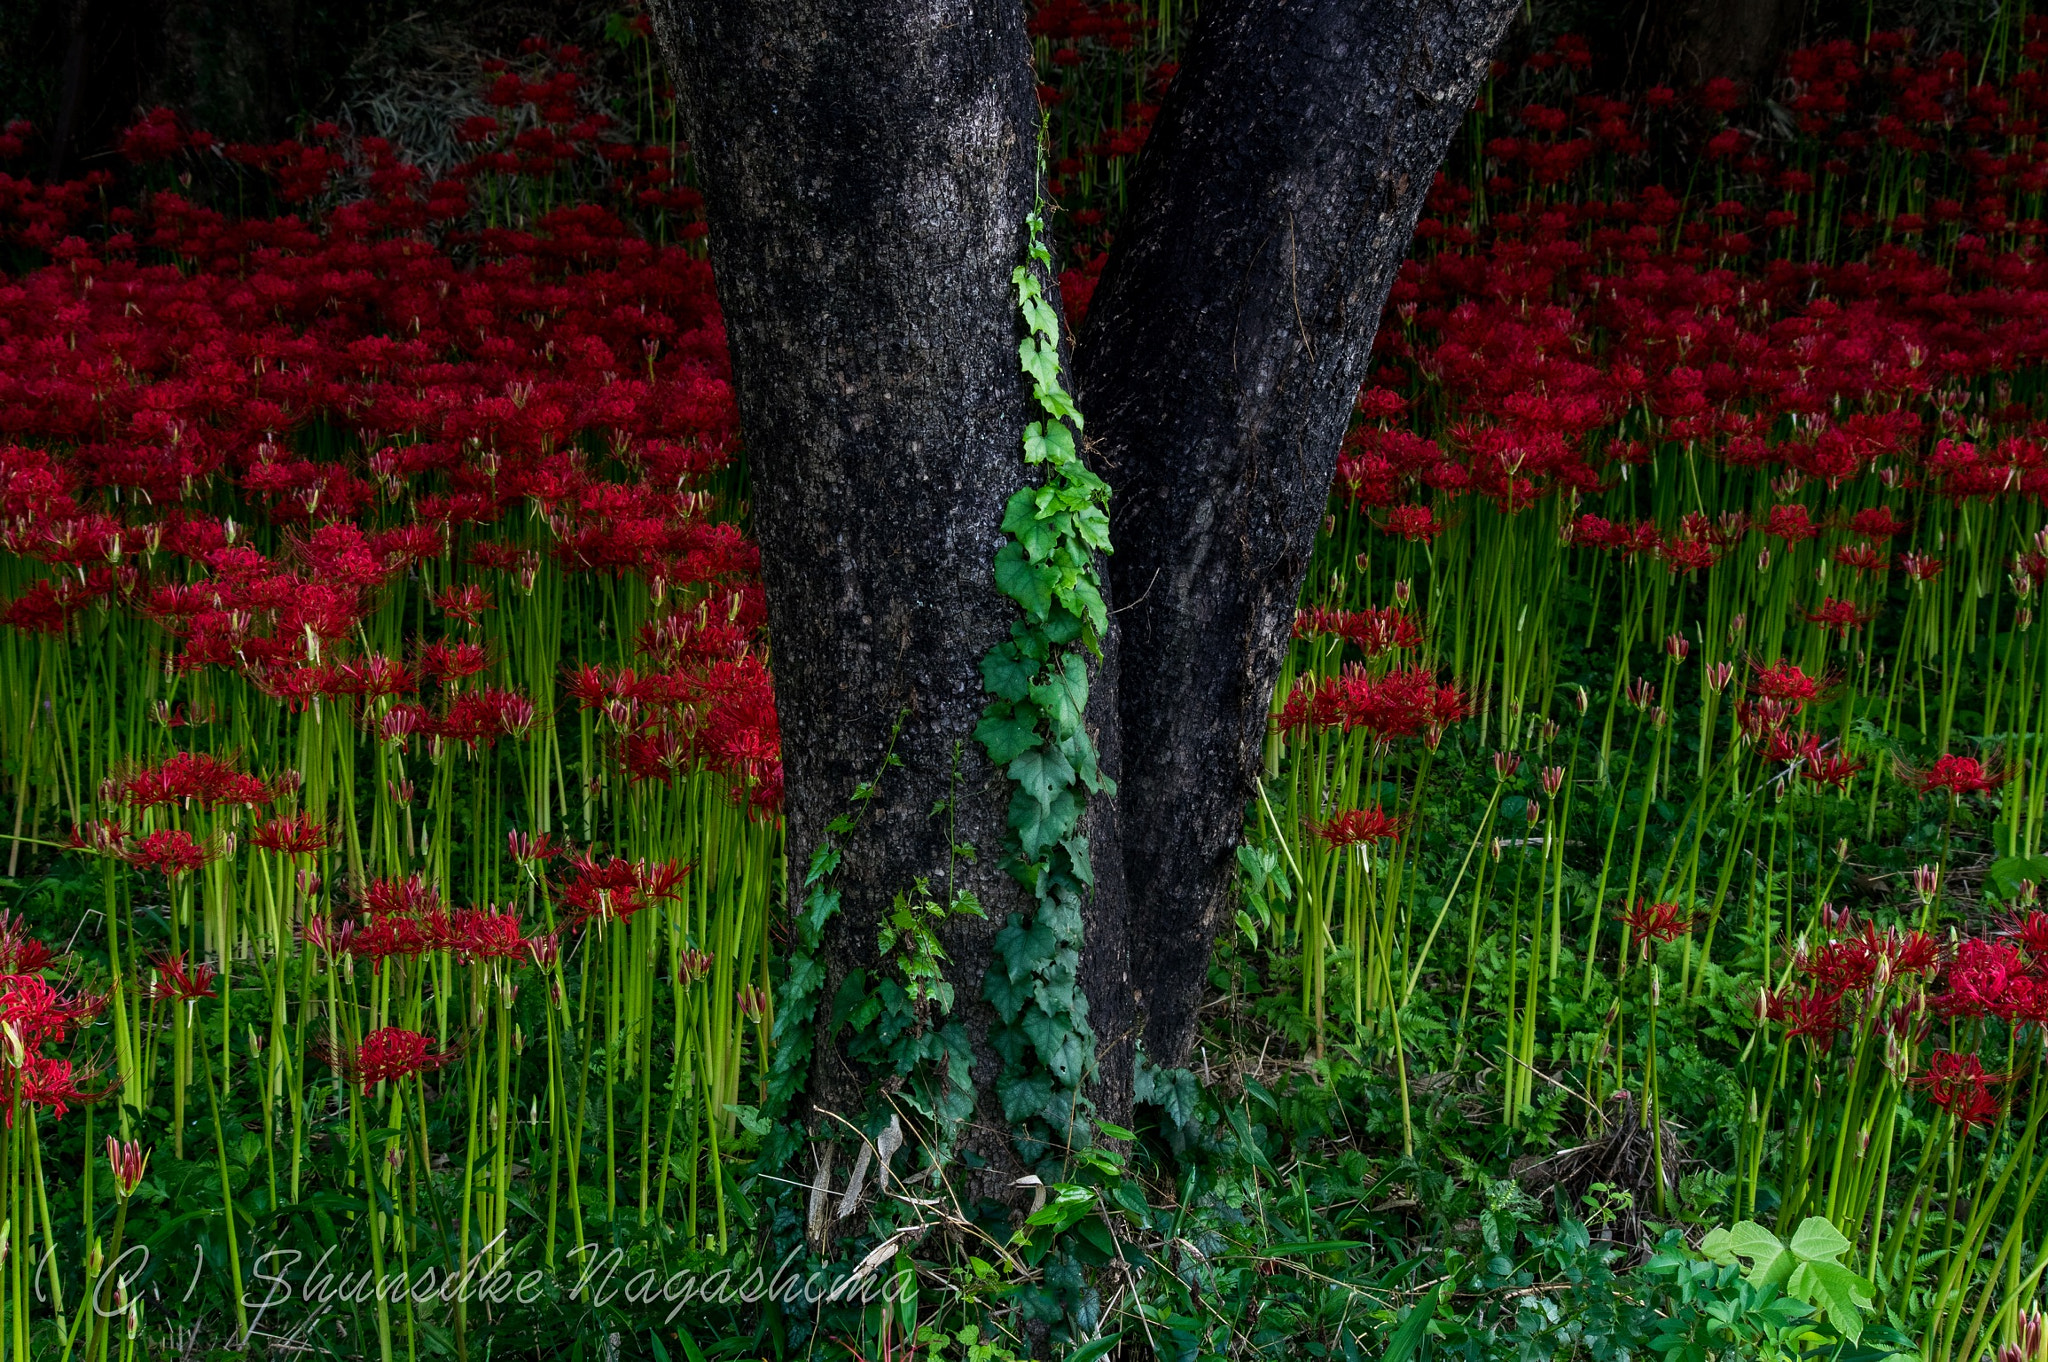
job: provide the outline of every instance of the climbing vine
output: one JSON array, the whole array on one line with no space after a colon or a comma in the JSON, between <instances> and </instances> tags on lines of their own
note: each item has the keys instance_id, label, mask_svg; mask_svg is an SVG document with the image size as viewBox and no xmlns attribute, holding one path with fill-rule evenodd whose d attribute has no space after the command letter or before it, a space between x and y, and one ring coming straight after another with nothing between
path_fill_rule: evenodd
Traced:
<instances>
[{"instance_id":1,"label":"climbing vine","mask_svg":"<svg viewBox=\"0 0 2048 1362\"><path fill-rule=\"evenodd\" d=\"M840 909L841 894L831 880L843 857L842 840L854 830L866 805L878 796L882 774L900 763L893 750L908 711L898 713L874 778L858 784L849 799L849 808L832 819L814 851L804 877L802 906L793 923L794 933L776 1000L762 1116L775 1124L758 1161L763 1172L778 1171L803 1142L804 1130L786 1119L790 1105L805 1086L815 1045L817 1005L827 972L821 956L825 927Z\"/></svg>"},{"instance_id":2,"label":"climbing vine","mask_svg":"<svg viewBox=\"0 0 2048 1362\"><path fill-rule=\"evenodd\" d=\"M1042 484L1021 488L1008 500L1001 528L1007 539L994 559L994 581L1022 615L980 664L990 701L974 734L1012 783L1006 869L1034 894L1030 917L1012 913L998 934L983 992L1003 1023L992 1038L1003 1064L996 1093L1027 1161L1040 1157L1052 1141L1076 1142L1074 1124L1086 1107L1079 1093L1094 1064L1095 1041L1079 979L1084 897L1094 883L1088 847L1079 825L1089 795L1114 792L1085 725L1089 656L1099 657L1107 622L1097 556L1109 552L1108 485L1085 465L1078 445L1084 419L1062 385L1058 316L1045 291L1053 260L1044 239L1046 205L1042 192L1028 218L1028 259L1012 275L1026 331L1018 352L1042 416L1025 427L1022 452L1028 465L1046 470Z\"/></svg>"}]
</instances>

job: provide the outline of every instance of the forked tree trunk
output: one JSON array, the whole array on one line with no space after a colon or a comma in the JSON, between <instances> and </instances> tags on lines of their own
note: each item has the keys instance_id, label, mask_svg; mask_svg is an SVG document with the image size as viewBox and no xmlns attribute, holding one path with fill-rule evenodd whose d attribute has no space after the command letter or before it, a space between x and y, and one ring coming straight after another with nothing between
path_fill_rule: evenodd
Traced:
<instances>
[{"instance_id":1,"label":"forked tree trunk","mask_svg":"<svg viewBox=\"0 0 2048 1362\"><path fill-rule=\"evenodd\" d=\"M858 782L873 776L899 709L909 713L880 797L846 849L823 998L854 968L874 968L877 917L919 875L942 886L948 869L946 830L931 808L957 786L958 834L981 854L954 869L991 912L947 940L983 1087L996 1077L979 990L997 921L1028 906L998 867L1008 790L970 736L984 704L977 664L1014 617L991 577L1004 498L1025 480L1018 436L1029 418L1010 283L1034 186L1036 107L1019 0L659 0L653 11L691 125L751 467L783 737L793 881ZM1130 601L1095 679L1090 715L1107 771L1124 780L1125 799L1090 801L1096 876L1082 973L1103 1055L1098 1100L1115 1117L1127 1101L1136 978L1155 1059L1179 1060L1192 1034L1273 680L1351 400L1421 199L1513 7L1509 0L1360 3L1213 0L1142 167L1138 206L1123 228L1076 363L1099 464L1117 490L1112 596ZM865 1107L872 1080L828 1044L809 1075L812 1129ZM1124 886L1144 906L1142 963L1126 968ZM985 1093L977 1148L1001 1164L1003 1120Z\"/></svg>"},{"instance_id":2,"label":"forked tree trunk","mask_svg":"<svg viewBox=\"0 0 2048 1362\"><path fill-rule=\"evenodd\" d=\"M972 1145L994 1165L1008 1164L1006 1125L986 1090L998 1071L980 991L996 928L1030 902L1002 868L1009 788L972 735L986 702L978 663L1018 616L991 578L1006 497L1026 481L1021 434L1034 415L1017 356L1021 330L1012 283L1036 186L1036 105L1021 6L1011 0L934 5L885 0L673 0L653 6L690 122L751 472L754 527L761 546L785 768L792 903L810 855L860 783L875 778L898 713L906 715L879 793L844 846L841 911L828 928L821 1021L849 970L876 971L876 925L893 898L922 876L942 900L950 878L979 895L988 919L961 922L947 935L948 973L975 1048L975 1080L984 1093ZM814 1132L869 1108L876 1078L845 1057L845 1035L818 1051L808 1090ZM1098 900L1113 903L1090 961L1091 984L1112 1010L1123 982L1114 829L1097 801ZM948 819L933 808L957 794L952 835L976 849L972 861L949 855ZM1098 685L1099 711L1113 721L1112 689Z\"/></svg>"},{"instance_id":3,"label":"forked tree trunk","mask_svg":"<svg viewBox=\"0 0 2048 1362\"><path fill-rule=\"evenodd\" d=\"M1121 810L1132 951L1149 1057L1171 1066L1189 1055L1215 935L1228 916L1231 871L1262 749L1267 709L1352 404L1365 374L1381 311L1434 175L1516 7L1514 0L1210 0L1136 172L1133 209L1120 227L1075 356L1082 406L1105 474L1114 486L1112 584L1122 607Z\"/></svg>"}]
</instances>

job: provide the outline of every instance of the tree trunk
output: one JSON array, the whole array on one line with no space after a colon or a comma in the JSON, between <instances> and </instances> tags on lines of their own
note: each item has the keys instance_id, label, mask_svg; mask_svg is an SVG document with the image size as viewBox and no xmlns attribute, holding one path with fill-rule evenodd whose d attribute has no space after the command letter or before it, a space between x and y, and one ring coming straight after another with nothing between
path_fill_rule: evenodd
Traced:
<instances>
[{"instance_id":1,"label":"tree trunk","mask_svg":"<svg viewBox=\"0 0 2048 1362\"><path fill-rule=\"evenodd\" d=\"M1014 1164L1000 1111L987 1090L999 1069L981 988L995 933L1009 913L1029 914L1030 899L1002 868L1009 788L972 736L987 701L978 664L1018 615L991 577L1006 497L1027 481L1020 439L1034 412L1018 363L1020 325L1010 272L1025 259L1025 220L1036 191L1036 106L1021 7L1012 0L924 5L895 0L670 0L652 7L692 132L752 480L753 524L761 547L785 769L793 905L809 858L860 782L875 779L897 715L905 716L890 768L856 830L840 838L842 907L827 927L818 1049L807 1087L814 1133L871 1107L877 1077L848 1058L844 1032L826 1042L831 1004L851 970L877 971L877 924L893 898L923 877L941 900L951 880L979 896L987 920L958 919L945 935L957 1017L966 1020L981 1100L969 1146L991 1165L977 1192L996 1193ZM1111 1004L1122 981L1119 875L1098 885L1104 948L1087 973ZM972 861L950 856L948 820L934 806L956 795L953 836L975 848ZM1090 806L1099 846L1115 847L1109 800ZM1093 710L1113 728L1113 689L1097 685Z\"/></svg>"},{"instance_id":2,"label":"tree trunk","mask_svg":"<svg viewBox=\"0 0 2048 1362\"><path fill-rule=\"evenodd\" d=\"M1367 365L1382 308L1438 165L1485 75L1490 54L1517 8L1512 0L1211 0L1137 170L1132 213L1120 227L1075 356L1082 408L1105 475L1116 489L1111 577L1121 612L1121 811L1132 959L1150 1058L1178 1065L1192 1045L1211 949L1227 914L1232 866L1262 750L1270 696L1332 480L1336 453Z\"/></svg>"}]
</instances>

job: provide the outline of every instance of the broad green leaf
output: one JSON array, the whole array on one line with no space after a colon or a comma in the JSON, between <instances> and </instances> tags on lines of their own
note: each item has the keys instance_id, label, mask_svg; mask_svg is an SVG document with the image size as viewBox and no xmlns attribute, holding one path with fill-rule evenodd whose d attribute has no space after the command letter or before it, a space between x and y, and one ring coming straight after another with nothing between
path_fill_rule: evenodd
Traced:
<instances>
[{"instance_id":1,"label":"broad green leaf","mask_svg":"<svg viewBox=\"0 0 2048 1362\"><path fill-rule=\"evenodd\" d=\"M1000 527L1005 534L1018 535L1038 518L1038 506L1036 490L1029 487L1022 487L1012 494L1005 504L1005 514Z\"/></svg>"},{"instance_id":2,"label":"broad green leaf","mask_svg":"<svg viewBox=\"0 0 2048 1362\"><path fill-rule=\"evenodd\" d=\"M1045 302L1042 293L1036 297L1024 299L1021 306L1027 325L1032 331L1048 339L1056 340L1058 332L1057 317L1050 305Z\"/></svg>"},{"instance_id":3,"label":"broad green leaf","mask_svg":"<svg viewBox=\"0 0 2048 1362\"><path fill-rule=\"evenodd\" d=\"M1039 744L1040 738L1030 715L992 713L982 719L975 729L974 736L988 752L992 762L1006 766L1021 754Z\"/></svg>"},{"instance_id":4,"label":"broad green leaf","mask_svg":"<svg viewBox=\"0 0 2048 1362\"><path fill-rule=\"evenodd\" d=\"M1010 541L998 552L994 567L994 575L998 589L1022 606L1028 615L1042 620L1050 611L1056 574L1052 569L1029 562L1023 545Z\"/></svg>"},{"instance_id":5,"label":"broad green leaf","mask_svg":"<svg viewBox=\"0 0 2048 1362\"><path fill-rule=\"evenodd\" d=\"M1021 1024L1046 1068L1062 1085L1071 1086L1080 1080L1085 1060L1083 1038L1068 1018L1051 1016L1037 1009L1029 1009L1023 1015Z\"/></svg>"},{"instance_id":6,"label":"broad green leaf","mask_svg":"<svg viewBox=\"0 0 2048 1362\"><path fill-rule=\"evenodd\" d=\"M1011 644L1000 644L982 659L981 669L986 689L1006 701L1016 702L1026 700L1041 665L1036 661L1025 657Z\"/></svg>"},{"instance_id":7,"label":"broad green leaf","mask_svg":"<svg viewBox=\"0 0 2048 1362\"><path fill-rule=\"evenodd\" d=\"M1853 1246L1825 1217L1809 1216L1796 1228L1789 1246L1799 1258L1810 1261L1830 1261Z\"/></svg>"},{"instance_id":8,"label":"broad green leaf","mask_svg":"<svg viewBox=\"0 0 2048 1362\"><path fill-rule=\"evenodd\" d=\"M1848 1268L1831 1261L1809 1260L1799 1264L1787 1282L1787 1294L1809 1302L1825 1313L1837 1331L1852 1342L1860 1340L1863 1324L1863 1312L1872 1306L1872 1283Z\"/></svg>"},{"instance_id":9,"label":"broad green leaf","mask_svg":"<svg viewBox=\"0 0 2048 1362\"><path fill-rule=\"evenodd\" d=\"M1728 1232L1725 1248L1728 1253L1751 1261L1751 1266L1744 1275L1752 1285L1782 1287L1796 1265L1796 1260L1790 1251L1774 1233L1754 1221L1744 1220L1736 1223Z\"/></svg>"},{"instance_id":10,"label":"broad green leaf","mask_svg":"<svg viewBox=\"0 0 2048 1362\"><path fill-rule=\"evenodd\" d=\"M1067 851L1074 875L1085 885L1093 885L1092 865L1090 859L1088 840L1085 836L1077 834L1064 840L1061 844Z\"/></svg>"},{"instance_id":11,"label":"broad green leaf","mask_svg":"<svg viewBox=\"0 0 2048 1362\"><path fill-rule=\"evenodd\" d=\"M1021 789L1014 792L1009 811L1009 825L1018 832L1024 859L1032 864L1041 861L1045 847L1066 839L1078 820L1079 807L1072 790L1061 788L1048 804L1042 804Z\"/></svg>"},{"instance_id":12,"label":"broad green leaf","mask_svg":"<svg viewBox=\"0 0 2048 1362\"><path fill-rule=\"evenodd\" d=\"M1033 335L1021 342L1019 348L1020 363L1023 371L1032 378L1039 389L1058 391L1059 361L1057 347Z\"/></svg>"},{"instance_id":13,"label":"broad green leaf","mask_svg":"<svg viewBox=\"0 0 2048 1362\"><path fill-rule=\"evenodd\" d=\"M1043 808L1049 808L1058 794L1073 784L1076 778L1073 768L1056 749L1035 748L1020 754L1008 764L1007 774Z\"/></svg>"},{"instance_id":14,"label":"broad green leaf","mask_svg":"<svg viewBox=\"0 0 2048 1362\"><path fill-rule=\"evenodd\" d=\"M1027 424L1024 440L1026 462L1036 463L1049 460L1056 465L1064 465L1074 461L1076 453L1072 432L1064 423L1056 420Z\"/></svg>"}]
</instances>

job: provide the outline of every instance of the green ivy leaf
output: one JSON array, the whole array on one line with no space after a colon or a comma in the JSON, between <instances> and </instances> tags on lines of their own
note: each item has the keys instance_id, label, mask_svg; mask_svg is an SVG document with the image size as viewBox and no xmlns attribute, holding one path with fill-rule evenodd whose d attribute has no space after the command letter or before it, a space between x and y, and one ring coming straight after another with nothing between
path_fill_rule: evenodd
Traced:
<instances>
[{"instance_id":1,"label":"green ivy leaf","mask_svg":"<svg viewBox=\"0 0 2048 1362\"><path fill-rule=\"evenodd\" d=\"M1055 749L1036 748L1019 754L1007 767L1007 775L1044 810L1050 809L1056 797L1074 783L1076 775L1064 756Z\"/></svg>"},{"instance_id":2,"label":"green ivy leaf","mask_svg":"<svg viewBox=\"0 0 2048 1362\"><path fill-rule=\"evenodd\" d=\"M1038 296L1023 298L1021 307L1027 326L1034 332L1050 340L1057 341L1058 329L1058 318L1051 306L1045 301L1041 292Z\"/></svg>"},{"instance_id":3,"label":"green ivy leaf","mask_svg":"<svg viewBox=\"0 0 2048 1362\"><path fill-rule=\"evenodd\" d=\"M1093 886L1092 866L1090 862L1088 841L1085 836L1078 834L1068 838L1061 844L1067 852L1075 875L1085 885Z\"/></svg>"},{"instance_id":4,"label":"green ivy leaf","mask_svg":"<svg viewBox=\"0 0 2048 1362\"><path fill-rule=\"evenodd\" d=\"M1057 465L1064 465L1076 460L1076 451L1072 433L1064 423L1055 420L1028 424L1025 430L1024 443L1026 461L1030 463L1050 461Z\"/></svg>"},{"instance_id":5,"label":"green ivy leaf","mask_svg":"<svg viewBox=\"0 0 2048 1362\"><path fill-rule=\"evenodd\" d=\"M986 689L1006 701L1017 702L1025 700L1040 669L1038 661L1022 656L1014 644L999 644L982 659L981 669Z\"/></svg>"},{"instance_id":6,"label":"green ivy leaf","mask_svg":"<svg viewBox=\"0 0 2048 1362\"><path fill-rule=\"evenodd\" d=\"M1027 861L1035 863L1041 860L1046 847L1065 839L1078 821L1079 806L1071 789L1061 788L1048 803L1043 804L1020 788L1013 795L1009 813L1009 825L1018 832L1023 856Z\"/></svg>"},{"instance_id":7,"label":"green ivy leaf","mask_svg":"<svg viewBox=\"0 0 2048 1362\"><path fill-rule=\"evenodd\" d=\"M994 567L995 580L999 590L1017 602L1033 618L1044 619L1051 608L1053 587L1058 576L1052 569L1029 562L1024 547L1016 541L1010 541L998 552Z\"/></svg>"},{"instance_id":8,"label":"green ivy leaf","mask_svg":"<svg viewBox=\"0 0 2048 1362\"><path fill-rule=\"evenodd\" d=\"M1052 1089L1049 1077L1044 1073L1016 1074L997 1080L996 1089L1006 1119L1014 1123L1041 1112L1051 1099Z\"/></svg>"},{"instance_id":9,"label":"green ivy leaf","mask_svg":"<svg viewBox=\"0 0 2048 1362\"><path fill-rule=\"evenodd\" d=\"M1006 766L1024 752L1038 745L1041 739L1035 727L1034 716L1027 711L1021 713L1013 712L1007 704L991 705L990 711L977 725L973 735L987 750L991 761L1001 766Z\"/></svg>"},{"instance_id":10,"label":"green ivy leaf","mask_svg":"<svg viewBox=\"0 0 2048 1362\"><path fill-rule=\"evenodd\" d=\"M1024 373L1031 377L1041 391L1059 389L1059 358L1057 346L1037 336L1029 336L1019 344L1020 363Z\"/></svg>"},{"instance_id":11,"label":"green ivy leaf","mask_svg":"<svg viewBox=\"0 0 2048 1362\"><path fill-rule=\"evenodd\" d=\"M1057 1017L1038 1010L1026 1010L1020 1023L1043 1063L1061 1085L1071 1087L1081 1080L1085 1057L1081 1034L1062 1017Z\"/></svg>"},{"instance_id":12,"label":"green ivy leaf","mask_svg":"<svg viewBox=\"0 0 2048 1362\"><path fill-rule=\"evenodd\" d=\"M1069 654L1060 668L1048 674L1047 681L1031 686L1030 699L1047 721L1054 739L1061 741L1081 730L1088 696L1088 682L1085 665L1078 657Z\"/></svg>"}]
</instances>

